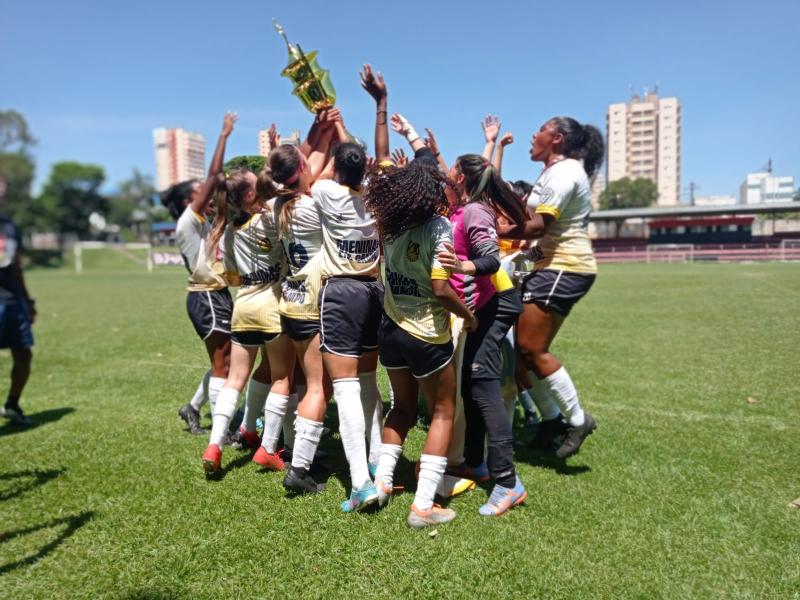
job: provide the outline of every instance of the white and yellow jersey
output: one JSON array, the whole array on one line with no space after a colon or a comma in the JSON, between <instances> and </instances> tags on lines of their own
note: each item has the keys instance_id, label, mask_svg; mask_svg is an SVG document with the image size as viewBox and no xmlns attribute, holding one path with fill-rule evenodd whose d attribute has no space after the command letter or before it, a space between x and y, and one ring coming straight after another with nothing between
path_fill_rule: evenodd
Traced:
<instances>
[{"instance_id":1,"label":"white and yellow jersey","mask_svg":"<svg viewBox=\"0 0 800 600\"><path fill-rule=\"evenodd\" d=\"M544 236L536 242L530 252L537 269L547 268L579 273L597 273L597 267L588 232L589 217L591 212L591 187L581 162L574 159L565 159L552 165L544 170L534 185L528 200L528 206L537 213L551 215L555 219Z\"/></svg>"},{"instance_id":2,"label":"white and yellow jersey","mask_svg":"<svg viewBox=\"0 0 800 600\"><path fill-rule=\"evenodd\" d=\"M380 248L379 233L372 214L366 210L361 192L353 190L332 180L318 180L312 188L311 194L318 207L321 220L323 239L323 255L321 268L323 278L335 276L379 276Z\"/></svg>"},{"instance_id":3,"label":"white and yellow jersey","mask_svg":"<svg viewBox=\"0 0 800 600\"><path fill-rule=\"evenodd\" d=\"M269 201L264 211L255 214L241 226L229 226L223 239L223 258L226 274L229 280L239 286L234 305L231 326L231 331L263 331L269 333L281 333L279 305L281 295L281 283L287 272L287 263L283 247L280 243L273 208L274 201Z\"/></svg>"},{"instance_id":4,"label":"white and yellow jersey","mask_svg":"<svg viewBox=\"0 0 800 600\"><path fill-rule=\"evenodd\" d=\"M437 255L445 249L445 243L454 243L450 221L446 217L437 216L425 223L404 232L395 239L384 244L385 262L385 286L384 309L387 315L401 328L416 338L434 344L446 343L451 339L450 326L450 314L439 302L433 294L432 279L448 280L451 274L439 263Z\"/></svg>"},{"instance_id":5,"label":"white and yellow jersey","mask_svg":"<svg viewBox=\"0 0 800 600\"><path fill-rule=\"evenodd\" d=\"M307 320L319 319L318 296L321 286L321 251L323 244L323 236L319 210L317 204L310 196L303 195L294 203L287 231L282 233L281 240L288 262L289 272L282 284L282 296L280 304L280 314L291 318ZM281 205L280 199L275 202L274 212L277 223Z\"/></svg>"},{"instance_id":6,"label":"white and yellow jersey","mask_svg":"<svg viewBox=\"0 0 800 600\"><path fill-rule=\"evenodd\" d=\"M211 230L210 224L205 217L194 212L191 208L187 207L177 221L175 233L177 244L186 268L189 272L188 291L212 291L227 288L227 283L222 274L223 267L220 261L208 256L207 237Z\"/></svg>"}]
</instances>

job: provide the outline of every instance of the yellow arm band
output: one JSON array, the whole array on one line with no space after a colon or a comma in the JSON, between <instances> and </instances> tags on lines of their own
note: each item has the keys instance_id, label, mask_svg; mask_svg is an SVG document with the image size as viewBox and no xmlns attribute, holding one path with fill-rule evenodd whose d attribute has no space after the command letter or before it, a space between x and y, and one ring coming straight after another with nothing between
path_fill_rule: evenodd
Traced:
<instances>
[{"instance_id":1,"label":"yellow arm band","mask_svg":"<svg viewBox=\"0 0 800 600\"><path fill-rule=\"evenodd\" d=\"M560 215L560 210L553 206L541 205L536 207L535 213L540 214L547 214L552 215L555 219L559 219Z\"/></svg>"},{"instance_id":2,"label":"yellow arm band","mask_svg":"<svg viewBox=\"0 0 800 600\"><path fill-rule=\"evenodd\" d=\"M431 272L431 280L449 280L449 275L448 271L444 269L439 267L434 267Z\"/></svg>"}]
</instances>

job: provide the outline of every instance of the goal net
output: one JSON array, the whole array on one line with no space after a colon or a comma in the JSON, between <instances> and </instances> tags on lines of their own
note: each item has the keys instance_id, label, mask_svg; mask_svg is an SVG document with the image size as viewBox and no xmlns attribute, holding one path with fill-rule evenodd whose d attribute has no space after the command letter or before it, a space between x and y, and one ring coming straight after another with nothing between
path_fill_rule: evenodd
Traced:
<instances>
[{"instance_id":1,"label":"goal net","mask_svg":"<svg viewBox=\"0 0 800 600\"><path fill-rule=\"evenodd\" d=\"M76 273L82 273L86 270L111 270L115 271L134 270L145 270L152 273L154 264L151 243L116 243L89 241L87 242L78 242L73 246L74 265Z\"/></svg>"},{"instance_id":2,"label":"goal net","mask_svg":"<svg viewBox=\"0 0 800 600\"><path fill-rule=\"evenodd\" d=\"M676 262L692 262L694 259L694 244L649 244L646 248L646 263L657 262L665 262L669 263Z\"/></svg>"},{"instance_id":3,"label":"goal net","mask_svg":"<svg viewBox=\"0 0 800 600\"><path fill-rule=\"evenodd\" d=\"M785 261L789 261L800 260L800 239L782 239L780 245L780 260Z\"/></svg>"}]
</instances>

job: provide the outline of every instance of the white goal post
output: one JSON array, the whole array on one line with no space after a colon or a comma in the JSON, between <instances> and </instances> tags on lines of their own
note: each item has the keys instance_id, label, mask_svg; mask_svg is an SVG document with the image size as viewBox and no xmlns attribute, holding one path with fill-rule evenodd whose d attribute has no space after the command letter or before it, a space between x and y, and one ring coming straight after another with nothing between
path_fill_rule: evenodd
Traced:
<instances>
[{"instance_id":1,"label":"white goal post","mask_svg":"<svg viewBox=\"0 0 800 600\"><path fill-rule=\"evenodd\" d=\"M793 260L800 260L800 239L783 239L780 243L780 260L784 261Z\"/></svg>"},{"instance_id":2,"label":"white goal post","mask_svg":"<svg viewBox=\"0 0 800 600\"><path fill-rule=\"evenodd\" d=\"M83 272L83 254L84 250L111 250L118 253L133 262L145 266L148 272L153 272L152 244L146 243L115 243L95 241L85 241L81 242L76 242L73 248L75 271L79 274ZM147 250L146 259L132 253L131 250Z\"/></svg>"},{"instance_id":3,"label":"white goal post","mask_svg":"<svg viewBox=\"0 0 800 600\"><path fill-rule=\"evenodd\" d=\"M693 262L694 258L694 244L648 244L646 248L646 263L657 262Z\"/></svg>"}]
</instances>

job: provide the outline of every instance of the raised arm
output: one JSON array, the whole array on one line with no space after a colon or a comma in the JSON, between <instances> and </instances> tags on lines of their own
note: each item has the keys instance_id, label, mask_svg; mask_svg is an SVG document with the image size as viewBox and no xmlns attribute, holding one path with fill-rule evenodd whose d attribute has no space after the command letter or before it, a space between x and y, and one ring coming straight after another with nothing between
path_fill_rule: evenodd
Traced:
<instances>
[{"instance_id":1,"label":"raised arm","mask_svg":"<svg viewBox=\"0 0 800 600\"><path fill-rule=\"evenodd\" d=\"M394 113L391 117L392 128L397 133L405 137L411 147L415 152L425 147L424 141L419 136L414 128L411 124L405 117L398 113Z\"/></svg>"},{"instance_id":2,"label":"raised arm","mask_svg":"<svg viewBox=\"0 0 800 600\"><path fill-rule=\"evenodd\" d=\"M223 125L208 172L207 178L201 185L198 191L193 195L189 207L197 214L204 215L212 196L216 183L217 176L222 172L224 161L224 156L227 139L232 132L239 116L234 112L226 114L223 120Z\"/></svg>"},{"instance_id":3,"label":"raised arm","mask_svg":"<svg viewBox=\"0 0 800 600\"><path fill-rule=\"evenodd\" d=\"M485 139L485 146L482 155L486 160L491 161L494 151L501 124L498 117L494 115L487 115L481 122L482 127Z\"/></svg>"},{"instance_id":4,"label":"raised arm","mask_svg":"<svg viewBox=\"0 0 800 600\"><path fill-rule=\"evenodd\" d=\"M362 87L372 96L376 103L375 144L375 157L379 164L383 161L390 160L387 105L388 107L388 92L383 78L380 73L373 74L370 64L365 64L360 74Z\"/></svg>"},{"instance_id":5,"label":"raised arm","mask_svg":"<svg viewBox=\"0 0 800 600\"><path fill-rule=\"evenodd\" d=\"M494 157L492 160L492 164L498 173L501 174L502 170L502 164L505 146L514 143L513 133L507 132L501 138Z\"/></svg>"},{"instance_id":6,"label":"raised arm","mask_svg":"<svg viewBox=\"0 0 800 600\"><path fill-rule=\"evenodd\" d=\"M319 123L316 143L312 148L308 156L308 163L313 178L316 179L324 170L331 141L336 132L335 124L335 120L340 117L338 109L321 110L315 122Z\"/></svg>"},{"instance_id":7,"label":"raised arm","mask_svg":"<svg viewBox=\"0 0 800 600\"><path fill-rule=\"evenodd\" d=\"M431 129L427 128L425 130L427 134L426 144L436 158L440 168L443 173L449 173L449 168L446 162L442 156L436 139Z\"/></svg>"}]
</instances>

